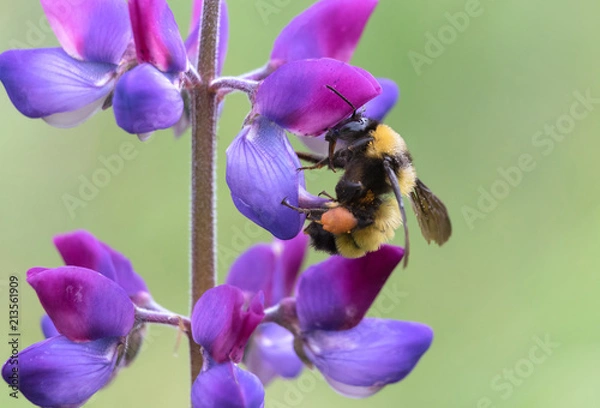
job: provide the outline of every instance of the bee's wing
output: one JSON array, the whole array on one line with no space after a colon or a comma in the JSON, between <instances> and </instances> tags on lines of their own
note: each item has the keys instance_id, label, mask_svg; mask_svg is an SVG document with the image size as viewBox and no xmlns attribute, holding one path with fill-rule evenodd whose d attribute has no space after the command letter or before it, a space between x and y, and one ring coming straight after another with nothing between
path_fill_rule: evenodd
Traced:
<instances>
[{"instance_id":1,"label":"bee's wing","mask_svg":"<svg viewBox=\"0 0 600 408\"><path fill-rule=\"evenodd\" d=\"M423 235L429 244L432 240L439 245L444 244L450 237L452 230L450 219L446 208L442 201L436 196L431 191L423 182L417 179L415 189L410 195L411 203Z\"/></svg>"}]
</instances>

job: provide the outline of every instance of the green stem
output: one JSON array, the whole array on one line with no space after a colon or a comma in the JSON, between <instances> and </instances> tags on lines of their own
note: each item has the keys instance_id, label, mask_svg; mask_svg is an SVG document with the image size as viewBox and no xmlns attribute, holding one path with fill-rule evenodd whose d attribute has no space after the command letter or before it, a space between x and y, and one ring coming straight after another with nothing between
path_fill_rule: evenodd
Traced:
<instances>
[{"instance_id":1,"label":"green stem","mask_svg":"<svg viewBox=\"0 0 600 408\"><path fill-rule=\"evenodd\" d=\"M209 88L216 75L220 4L220 0L204 0L200 36L198 72L202 81L194 90L192 97L192 125L191 222L191 309L204 292L215 286L217 270L216 255L216 142L217 102L216 93ZM189 337L190 347L191 381L193 382L201 370L203 362L200 347L194 342L190 332Z\"/></svg>"}]
</instances>

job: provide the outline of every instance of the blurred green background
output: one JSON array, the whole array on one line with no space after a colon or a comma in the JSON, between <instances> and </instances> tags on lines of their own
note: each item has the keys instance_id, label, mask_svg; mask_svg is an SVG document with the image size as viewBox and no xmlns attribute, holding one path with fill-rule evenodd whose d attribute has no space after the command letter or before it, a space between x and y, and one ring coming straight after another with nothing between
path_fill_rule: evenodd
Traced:
<instances>
[{"instance_id":1,"label":"blurred green background","mask_svg":"<svg viewBox=\"0 0 600 408\"><path fill-rule=\"evenodd\" d=\"M577 94L600 98L599 4L596 0L562 1L482 0L478 8L463 0L430 0L403 2L381 0L351 61L377 75L392 78L401 86L401 100L385 121L406 138L421 178L445 201L453 219L454 235L444 247L428 246L420 236L411 213L412 257L408 270L398 269L371 312L380 317L426 322L437 333L433 346L407 380L389 387L367 400L348 400L334 393L317 374L306 371L298 382L277 382L267 389L267 407L541 407L600 407L600 262L597 255L600 236L600 193L597 182L600 120L600 101L577 105ZM24 272L34 265L57 266L62 263L51 243L52 235L84 227L128 256L146 280L157 301L182 314L188 310L188 269L190 134L175 141L170 132L160 132L144 144L116 127L112 112L103 112L76 129L60 130L19 115L2 90L0 94L0 306L8 307L7 280L9 275L21 276L21 345L28 345L41 339L38 320L43 312L33 291L25 283ZM147 345L135 364L88 403L96 407L183 407L188 405L189 385L186 340L177 348L177 333L169 328L152 327ZM313 2L274 0L229 0L231 34L224 74L235 75L265 64L276 34L290 19ZM235 211L224 179L225 149L238 131L249 106L245 95L229 97L219 127L219 275L222 280L234 257L255 241L271 239ZM56 40L43 23L43 13L38 2L3 2L4 12L0 18L0 48L56 46ZM130 142L136 155L83 207L70 214L62 201L66 193L77 197L82 178L103 167L99 157L113 155ZM311 191L331 190L338 176L322 172L308 181ZM187 29L191 5L186 1L170 1L183 32ZM477 10L460 32L451 28L448 15L467 10ZM8 354L8 312L0 325L0 350ZM0 388L0 406L28 406L26 400L12 401L5 386ZM409 56L418 54L430 58L416 70ZM441 34L443 48L426 43ZM512 168L528 161L520 178ZM508 185L499 168L513 175ZM322 255L311 253L310 262L322 259ZM541 342L551 343L545 349L536 347ZM559 127L552 137L551 126Z\"/></svg>"}]
</instances>

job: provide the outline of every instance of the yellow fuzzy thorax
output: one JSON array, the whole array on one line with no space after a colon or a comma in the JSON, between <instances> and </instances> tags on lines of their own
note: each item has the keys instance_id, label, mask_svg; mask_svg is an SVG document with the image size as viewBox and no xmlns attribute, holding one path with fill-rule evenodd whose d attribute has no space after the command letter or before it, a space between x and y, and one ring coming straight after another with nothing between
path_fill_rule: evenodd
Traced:
<instances>
[{"instance_id":1,"label":"yellow fuzzy thorax","mask_svg":"<svg viewBox=\"0 0 600 408\"><path fill-rule=\"evenodd\" d=\"M370 134L374 138L374 142L370 143L366 151L366 156L373 158L379 158L385 155L392 156L396 156L408 150L406 144L403 138L389 126L380 123Z\"/></svg>"},{"instance_id":2,"label":"yellow fuzzy thorax","mask_svg":"<svg viewBox=\"0 0 600 408\"><path fill-rule=\"evenodd\" d=\"M352 232L345 234L336 235L336 245L339 253L346 258L357 258L362 256L369 252L378 250L381 245L391 240L395 235L395 230L402 225L402 220L397 201L395 198L389 198L382 203L376 213L374 223L364 228L357 229Z\"/></svg>"},{"instance_id":3,"label":"yellow fuzzy thorax","mask_svg":"<svg viewBox=\"0 0 600 408\"><path fill-rule=\"evenodd\" d=\"M390 127L381 123L371 132L371 136L375 139L367 147L366 152L366 156L372 158L382 158L386 156L395 157L402 156L408 151L406 143L402 137ZM399 169L397 173L398 181L402 195L409 195L414 189L417 177L414 165L410 164Z\"/></svg>"}]
</instances>

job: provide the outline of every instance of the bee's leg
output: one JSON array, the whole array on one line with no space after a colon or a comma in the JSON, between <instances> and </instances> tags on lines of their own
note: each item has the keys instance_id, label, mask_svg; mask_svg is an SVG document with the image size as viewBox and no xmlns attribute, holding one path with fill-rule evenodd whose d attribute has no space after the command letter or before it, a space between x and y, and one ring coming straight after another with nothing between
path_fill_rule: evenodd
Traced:
<instances>
[{"instance_id":1,"label":"bee's leg","mask_svg":"<svg viewBox=\"0 0 600 408\"><path fill-rule=\"evenodd\" d=\"M289 203L287 198L284 198L281 203L283 205L287 207L300 213L302 213L306 214L307 219L311 220L312 221L319 221L320 219L320 215L321 215L327 210L325 209L311 209L301 208L293 205Z\"/></svg>"},{"instance_id":2,"label":"bee's leg","mask_svg":"<svg viewBox=\"0 0 600 408\"><path fill-rule=\"evenodd\" d=\"M319 193L318 196L324 196L332 200L333 201L337 201L337 199L325 191L323 191Z\"/></svg>"},{"instance_id":3,"label":"bee's leg","mask_svg":"<svg viewBox=\"0 0 600 408\"><path fill-rule=\"evenodd\" d=\"M316 155L310 153L300 152L296 152L297 157L301 160L309 162L315 164L312 166L302 167L297 170L309 170L318 169L323 167L328 164L330 158ZM344 169L347 160L336 152L334 156L333 163L336 168Z\"/></svg>"},{"instance_id":4,"label":"bee's leg","mask_svg":"<svg viewBox=\"0 0 600 408\"><path fill-rule=\"evenodd\" d=\"M315 164L312 166L308 166L299 168L298 170L308 170L319 169L323 167L328 163L329 159L328 157L323 158L322 156L314 155L309 153L299 152L295 152L299 159Z\"/></svg>"}]
</instances>

